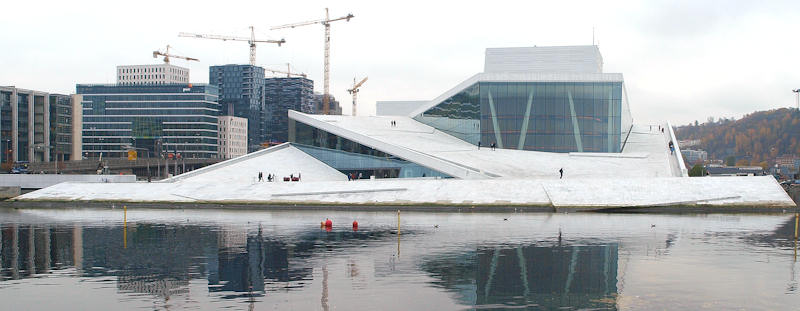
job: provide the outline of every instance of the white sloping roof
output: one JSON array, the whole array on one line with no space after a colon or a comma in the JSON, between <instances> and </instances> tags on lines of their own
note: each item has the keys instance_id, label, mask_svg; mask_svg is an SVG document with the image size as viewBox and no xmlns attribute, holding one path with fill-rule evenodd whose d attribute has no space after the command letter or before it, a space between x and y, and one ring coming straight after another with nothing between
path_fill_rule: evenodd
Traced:
<instances>
[{"instance_id":1,"label":"white sloping roof","mask_svg":"<svg viewBox=\"0 0 800 311\"><path fill-rule=\"evenodd\" d=\"M566 177L612 177L631 178L654 177L680 177L680 170L667 149L668 136L660 132L657 126L635 125L623 153L557 153L503 149L491 150L485 147L480 150L475 146L408 117L388 116L367 116L361 117L325 115L311 115L290 111L290 118L303 122L348 139L445 173L458 178L559 178L558 169L564 168ZM389 124L394 120L397 124L394 128Z\"/></svg>"}]
</instances>

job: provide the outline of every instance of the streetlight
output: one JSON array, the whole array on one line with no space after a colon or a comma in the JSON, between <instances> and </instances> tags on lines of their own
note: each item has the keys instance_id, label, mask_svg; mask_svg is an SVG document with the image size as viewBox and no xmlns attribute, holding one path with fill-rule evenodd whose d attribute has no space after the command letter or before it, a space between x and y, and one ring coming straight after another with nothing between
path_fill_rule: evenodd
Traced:
<instances>
[{"instance_id":1,"label":"streetlight","mask_svg":"<svg viewBox=\"0 0 800 311\"><path fill-rule=\"evenodd\" d=\"M798 109L799 111L800 109L800 89L793 89L792 91L796 94L796 98Z\"/></svg>"}]
</instances>

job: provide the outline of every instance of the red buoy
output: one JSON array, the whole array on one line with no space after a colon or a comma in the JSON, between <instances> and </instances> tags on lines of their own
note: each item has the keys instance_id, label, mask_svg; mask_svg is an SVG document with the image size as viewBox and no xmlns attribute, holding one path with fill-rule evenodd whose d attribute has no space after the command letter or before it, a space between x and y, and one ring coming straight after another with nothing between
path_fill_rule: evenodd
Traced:
<instances>
[{"instance_id":1,"label":"red buoy","mask_svg":"<svg viewBox=\"0 0 800 311\"><path fill-rule=\"evenodd\" d=\"M358 223L355 219L352 224L352 226L354 231L358 229Z\"/></svg>"},{"instance_id":2,"label":"red buoy","mask_svg":"<svg viewBox=\"0 0 800 311\"><path fill-rule=\"evenodd\" d=\"M325 224L326 227L332 227L332 221L330 219L326 219Z\"/></svg>"}]
</instances>

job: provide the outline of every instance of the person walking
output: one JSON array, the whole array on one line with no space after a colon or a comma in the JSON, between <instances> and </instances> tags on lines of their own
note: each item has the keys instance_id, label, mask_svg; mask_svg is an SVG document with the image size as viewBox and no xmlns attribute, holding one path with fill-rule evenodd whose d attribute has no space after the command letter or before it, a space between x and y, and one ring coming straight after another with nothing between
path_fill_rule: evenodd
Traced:
<instances>
[{"instance_id":1,"label":"person walking","mask_svg":"<svg viewBox=\"0 0 800 311\"><path fill-rule=\"evenodd\" d=\"M481 144L480 140L477 144L478 148L478 150L480 150Z\"/></svg>"},{"instance_id":2,"label":"person walking","mask_svg":"<svg viewBox=\"0 0 800 311\"><path fill-rule=\"evenodd\" d=\"M258 181L261 182L263 181L263 172L259 172L258 175Z\"/></svg>"},{"instance_id":3,"label":"person walking","mask_svg":"<svg viewBox=\"0 0 800 311\"><path fill-rule=\"evenodd\" d=\"M563 168L560 168L559 171L560 175L560 179L563 179L563 175L564 171Z\"/></svg>"}]
</instances>

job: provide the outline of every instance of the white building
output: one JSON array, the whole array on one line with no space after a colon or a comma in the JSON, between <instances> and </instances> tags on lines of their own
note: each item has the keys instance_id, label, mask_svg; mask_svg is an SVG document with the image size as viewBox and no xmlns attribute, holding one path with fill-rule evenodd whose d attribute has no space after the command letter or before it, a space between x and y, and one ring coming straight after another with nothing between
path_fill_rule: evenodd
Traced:
<instances>
[{"instance_id":1,"label":"white building","mask_svg":"<svg viewBox=\"0 0 800 311\"><path fill-rule=\"evenodd\" d=\"M705 162L707 159L707 152L703 150L697 150L683 149L685 150L681 150L681 152L686 159L688 163L692 164L694 163L701 162Z\"/></svg>"},{"instance_id":2,"label":"white building","mask_svg":"<svg viewBox=\"0 0 800 311\"><path fill-rule=\"evenodd\" d=\"M219 154L221 158L229 159L241 156L247 153L247 137L248 120L244 118L232 116L220 116L218 119L219 137L218 135L219 147Z\"/></svg>"},{"instance_id":3,"label":"white building","mask_svg":"<svg viewBox=\"0 0 800 311\"><path fill-rule=\"evenodd\" d=\"M288 110L288 142L184 174L168 180L174 187L144 183L129 187L101 184L92 186L94 193L88 197L85 185L64 183L21 196L18 200L105 200L211 202L244 202L282 204L380 205L485 207L501 209L519 206L536 207L543 211L558 211L562 209L588 209L701 206L792 207L796 205L772 176L709 178L690 178L678 144L673 151L667 148L668 143L678 141L669 122L660 124L666 131L632 121L622 73L602 73L602 59L596 46L490 49L486 51L485 70L470 77L432 100L382 102L379 116L317 115ZM277 176L276 182L268 185L256 182L258 172Z\"/></svg>"},{"instance_id":4,"label":"white building","mask_svg":"<svg viewBox=\"0 0 800 311\"><path fill-rule=\"evenodd\" d=\"M174 84L189 83L189 69L169 64L158 64L154 65L133 65L117 66L117 84L122 85L160 84Z\"/></svg>"}]
</instances>

